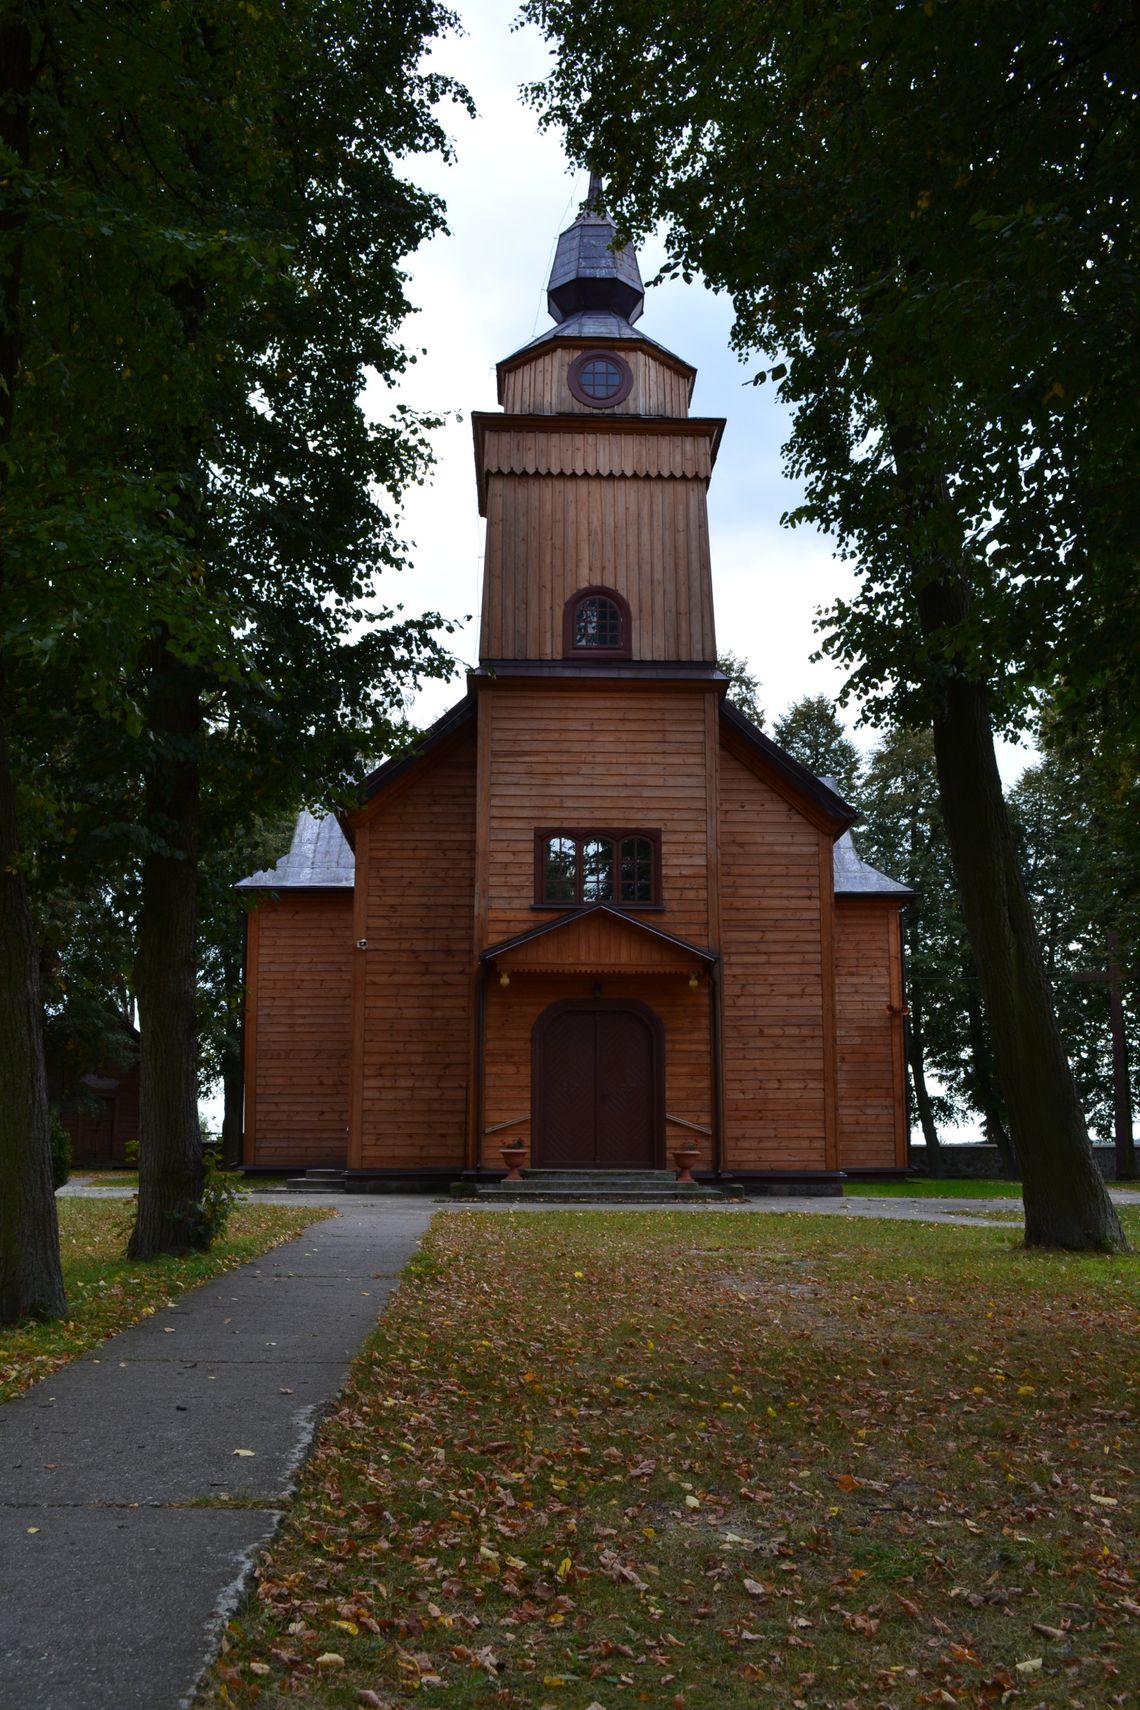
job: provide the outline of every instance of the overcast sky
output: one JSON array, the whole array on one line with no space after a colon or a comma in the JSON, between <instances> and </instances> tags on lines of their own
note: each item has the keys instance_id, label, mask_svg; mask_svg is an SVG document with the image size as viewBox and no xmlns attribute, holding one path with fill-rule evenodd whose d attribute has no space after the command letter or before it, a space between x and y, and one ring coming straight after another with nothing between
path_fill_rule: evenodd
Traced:
<instances>
[{"instance_id":1,"label":"overcast sky","mask_svg":"<svg viewBox=\"0 0 1140 1710\"><path fill-rule=\"evenodd\" d=\"M541 134L518 89L545 74L550 59L535 29L512 30L515 0L467 0L460 8L465 33L442 42L431 58L433 67L452 74L470 89L480 114L474 122L456 108L443 111L458 157L452 166L433 158L409 163L409 174L444 197L450 230L408 260L409 296L417 311L407 322L407 344L423 353L396 395L423 411L453 413L435 437L438 465L429 487L414 494L406 509L406 533L415 544L414 570L383 585L385 600L401 600L409 611L432 609L472 620L453 644L464 663L475 663L484 527L478 514L469 415L472 410L496 410L495 365L550 325L544 292L558 233L573 219L587 191L586 174L570 172L557 135ZM808 529L782 529L779 516L798 502L798 488L783 476L780 451L789 422L770 385L749 385L754 366L742 365L729 349L730 307L700 285L673 281L648 291L642 329L699 370L691 409L728 420L708 496L718 645L746 658L760 682L768 729L791 702L807 694L837 694L843 675L827 661L812 662L814 612L853 586L852 573L833 556L828 540ZM430 722L463 691L459 681L428 687L413 710L418 723ZM643 279L650 280L664 256L660 243L639 251ZM1016 777L1024 758L1011 751L1003 756L1006 779ZM369 399L382 411L393 399L376 387ZM874 744L874 732L852 731L862 748Z\"/></svg>"}]
</instances>

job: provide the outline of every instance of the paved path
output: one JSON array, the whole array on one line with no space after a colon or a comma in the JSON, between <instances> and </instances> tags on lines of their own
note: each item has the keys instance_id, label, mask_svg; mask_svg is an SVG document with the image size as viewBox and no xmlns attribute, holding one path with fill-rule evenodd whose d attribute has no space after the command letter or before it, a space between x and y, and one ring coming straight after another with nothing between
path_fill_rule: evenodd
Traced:
<instances>
[{"instance_id":1,"label":"paved path","mask_svg":"<svg viewBox=\"0 0 1140 1710\"><path fill-rule=\"evenodd\" d=\"M339 1218L319 1223L298 1239L192 1292L0 1408L0 1705L5 1710L175 1710L191 1696L218 1626L240 1594L252 1558L272 1534L318 1421L436 1208L426 1199L342 1200ZM225 1495L252 1505L228 1506Z\"/></svg>"}]
</instances>

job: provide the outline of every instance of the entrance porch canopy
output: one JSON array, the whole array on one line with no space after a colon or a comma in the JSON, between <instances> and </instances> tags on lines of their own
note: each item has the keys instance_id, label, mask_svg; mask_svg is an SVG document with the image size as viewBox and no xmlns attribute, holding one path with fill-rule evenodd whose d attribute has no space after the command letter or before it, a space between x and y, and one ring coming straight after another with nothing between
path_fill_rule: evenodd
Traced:
<instances>
[{"instance_id":1,"label":"entrance porch canopy","mask_svg":"<svg viewBox=\"0 0 1140 1710\"><path fill-rule=\"evenodd\" d=\"M576 909L491 946L481 952L480 963L501 975L567 973L594 975L647 975L692 977L711 970L719 960L716 953L668 933L639 916L628 914L602 901Z\"/></svg>"}]
</instances>

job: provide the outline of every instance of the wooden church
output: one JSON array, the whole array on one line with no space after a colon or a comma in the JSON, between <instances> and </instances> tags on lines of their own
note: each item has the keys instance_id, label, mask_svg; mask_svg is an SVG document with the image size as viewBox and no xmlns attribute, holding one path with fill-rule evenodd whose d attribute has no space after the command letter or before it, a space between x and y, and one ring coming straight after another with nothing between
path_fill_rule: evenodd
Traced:
<instances>
[{"instance_id":1,"label":"wooden church","mask_svg":"<svg viewBox=\"0 0 1140 1710\"><path fill-rule=\"evenodd\" d=\"M409 752L375 770L343 821L302 814L288 855L240 885L259 894L248 917L244 1160L250 1169L344 1168L350 1189L501 1173L504 1141L523 1139L533 1168L660 1169L682 1136L700 1143L698 1174L755 1187L836 1190L842 1170L904 1167L906 1136L900 910L911 893L859 860L848 832L856 811L730 707L716 659L706 497L724 422L688 413L696 370L639 330L644 292L634 252L619 250L595 180L583 212L559 239L547 297L554 326L498 365L499 411L472 416L478 502L487 525L479 659L464 696Z\"/></svg>"}]
</instances>

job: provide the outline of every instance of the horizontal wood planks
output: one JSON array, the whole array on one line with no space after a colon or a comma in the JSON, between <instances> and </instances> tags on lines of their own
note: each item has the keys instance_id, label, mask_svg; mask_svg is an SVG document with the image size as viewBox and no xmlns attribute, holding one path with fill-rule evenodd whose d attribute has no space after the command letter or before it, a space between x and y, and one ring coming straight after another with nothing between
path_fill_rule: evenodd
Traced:
<instances>
[{"instance_id":1,"label":"horizontal wood planks","mask_svg":"<svg viewBox=\"0 0 1140 1710\"><path fill-rule=\"evenodd\" d=\"M740 761L722 748L720 776L720 903L723 958L724 1164L729 1170L821 1170L827 1168L825 1074L826 1070L824 969L822 956L819 839L816 828Z\"/></svg>"},{"instance_id":2,"label":"horizontal wood planks","mask_svg":"<svg viewBox=\"0 0 1140 1710\"><path fill-rule=\"evenodd\" d=\"M712 1103L707 981L694 993L685 981L623 975L598 981L584 976L518 975L505 990L492 980L488 988L485 1023L483 1134L483 1163L501 1169L499 1150L505 1138L531 1138L529 1123L514 1125L503 1134L487 1135L486 1130L531 1111L532 1033L535 1021L549 1004L566 999L602 996L609 1001L632 1000L648 1006L661 1019L665 1037L665 1109L672 1115L701 1127L710 1127Z\"/></svg>"},{"instance_id":3,"label":"horizontal wood planks","mask_svg":"<svg viewBox=\"0 0 1140 1710\"><path fill-rule=\"evenodd\" d=\"M480 653L486 659L551 659L563 656L563 609L568 598L580 587L599 584L617 589L631 605L633 659L715 661L716 649L713 616L705 481L693 477L657 478L510 474L488 477L488 515Z\"/></svg>"},{"instance_id":4,"label":"horizontal wood planks","mask_svg":"<svg viewBox=\"0 0 1140 1710\"><path fill-rule=\"evenodd\" d=\"M567 378L570 365L581 353L583 346L555 345L542 350L533 357L509 369L504 376L503 403L507 413L580 413L599 422L612 415L634 415L684 417L688 410L690 378L644 348L622 348L620 353L633 373L632 391L621 403L601 409L581 403L571 392Z\"/></svg>"},{"instance_id":5,"label":"horizontal wood planks","mask_svg":"<svg viewBox=\"0 0 1140 1710\"><path fill-rule=\"evenodd\" d=\"M353 1167L381 1169L463 1167L472 994L475 813L475 740L471 734L444 756L420 769L386 810L381 796L367 824L367 864L356 880L367 887L356 917L369 948L355 953L364 959L357 1055L359 1135L353 1135Z\"/></svg>"},{"instance_id":6,"label":"horizontal wood planks","mask_svg":"<svg viewBox=\"0 0 1140 1710\"><path fill-rule=\"evenodd\" d=\"M897 901L840 897L836 901L836 962L840 1168L894 1168L906 1165L905 1090L902 1043L901 976L899 956L899 910Z\"/></svg>"},{"instance_id":7,"label":"horizontal wood planks","mask_svg":"<svg viewBox=\"0 0 1140 1710\"><path fill-rule=\"evenodd\" d=\"M285 1169L344 1166L347 1152L351 1010L352 896L349 891L282 893L261 902L251 923L247 972L251 1005L257 1009L246 1037L246 1163Z\"/></svg>"},{"instance_id":8,"label":"horizontal wood planks","mask_svg":"<svg viewBox=\"0 0 1140 1710\"><path fill-rule=\"evenodd\" d=\"M542 923L533 906L534 834L537 827L660 828L663 911L651 915L652 924L698 945L707 945L709 935L704 693L600 684L581 688L554 686L491 686L480 691L480 719L490 719L486 945L495 944Z\"/></svg>"}]
</instances>

